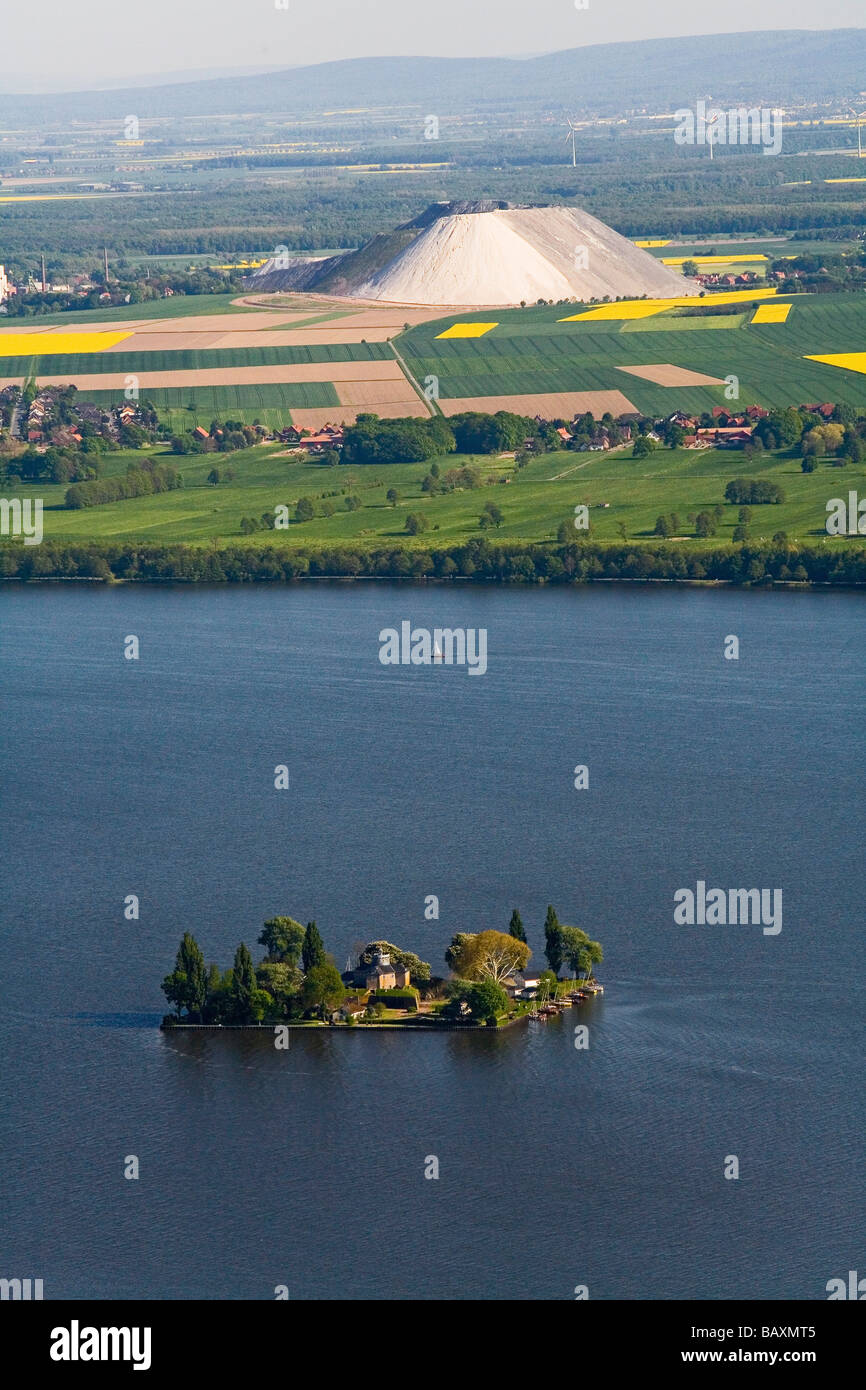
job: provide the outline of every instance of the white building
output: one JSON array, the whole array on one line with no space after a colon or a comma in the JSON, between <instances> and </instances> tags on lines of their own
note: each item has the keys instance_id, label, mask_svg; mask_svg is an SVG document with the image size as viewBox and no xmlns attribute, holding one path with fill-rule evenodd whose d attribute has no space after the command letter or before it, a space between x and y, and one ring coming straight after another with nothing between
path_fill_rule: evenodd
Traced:
<instances>
[{"instance_id":1,"label":"white building","mask_svg":"<svg viewBox=\"0 0 866 1390\"><path fill-rule=\"evenodd\" d=\"M5 270L4 266L0 263L0 303L3 303L10 293L11 289Z\"/></svg>"}]
</instances>

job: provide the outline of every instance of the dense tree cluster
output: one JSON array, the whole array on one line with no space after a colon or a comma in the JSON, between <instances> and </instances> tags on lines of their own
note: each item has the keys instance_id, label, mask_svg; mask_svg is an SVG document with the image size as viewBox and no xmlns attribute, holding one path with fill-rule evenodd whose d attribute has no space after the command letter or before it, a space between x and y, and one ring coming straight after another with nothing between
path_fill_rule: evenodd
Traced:
<instances>
[{"instance_id":1,"label":"dense tree cluster","mask_svg":"<svg viewBox=\"0 0 866 1390\"><path fill-rule=\"evenodd\" d=\"M591 939L582 929L562 924L553 906L549 904L544 925L545 939L545 952L551 972L558 977L565 967L577 978L580 973L588 979L592 977L595 965L603 961L603 951L600 943Z\"/></svg>"},{"instance_id":2,"label":"dense tree cluster","mask_svg":"<svg viewBox=\"0 0 866 1390\"><path fill-rule=\"evenodd\" d=\"M238 1026L310 1018L325 1019L342 1004L348 991L331 955L326 950L315 920L304 925L289 916L278 916L266 921L257 941L267 952L257 967L246 944L238 945L231 968L221 972L216 963L207 968L200 948L191 933L185 933L177 953L174 970L164 979L162 989L174 1010L174 1021ZM359 965L371 964L376 952L390 951L392 962L408 967L411 980L430 981L430 965L413 953L385 941L369 942L360 952ZM368 1009L371 1015L381 1011L382 1000L400 1001L400 1007L416 1008L418 996L415 988L377 992Z\"/></svg>"},{"instance_id":3,"label":"dense tree cluster","mask_svg":"<svg viewBox=\"0 0 866 1390\"><path fill-rule=\"evenodd\" d=\"M724 495L727 502L737 504L779 504L785 501L784 491L778 484L766 479L758 479L736 478L727 483Z\"/></svg>"},{"instance_id":4,"label":"dense tree cluster","mask_svg":"<svg viewBox=\"0 0 866 1390\"><path fill-rule=\"evenodd\" d=\"M88 451L52 447L42 452L29 448L19 454L3 460L3 473L6 480L19 479L26 484L43 480L53 483L81 482L96 479L99 475L99 449Z\"/></svg>"},{"instance_id":5,"label":"dense tree cluster","mask_svg":"<svg viewBox=\"0 0 866 1390\"><path fill-rule=\"evenodd\" d=\"M526 417L502 410L493 414L481 412L465 412L451 417L450 424L453 429L457 452L488 454L517 449L522 446L528 433L533 433L536 427L535 421L529 421Z\"/></svg>"},{"instance_id":6,"label":"dense tree cluster","mask_svg":"<svg viewBox=\"0 0 866 1390\"><path fill-rule=\"evenodd\" d=\"M174 970L164 979L162 987L178 1021L236 1026L310 1016L325 1017L328 1011L338 1007L346 993L339 971L326 951L314 921L304 926L289 917L277 917L266 922L258 941L268 952L257 968L245 942L237 946L232 967L221 972L216 963L207 968L200 948L191 933L185 933L177 953Z\"/></svg>"},{"instance_id":7,"label":"dense tree cluster","mask_svg":"<svg viewBox=\"0 0 866 1390\"><path fill-rule=\"evenodd\" d=\"M441 416L422 419L409 418L384 420L370 413L359 415L355 424L345 428L340 461L345 464L380 464L404 462L422 462L435 456L455 451L455 433Z\"/></svg>"},{"instance_id":8,"label":"dense tree cluster","mask_svg":"<svg viewBox=\"0 0 866 1390\"><path fill-rule=\"evenodd\" d=\"M106 503L176 490L184 485L181 474L169 464L160 464L151 459L145 459L138 465L130 463L125 474L107 478L75 483L67 489L65 496L65 506L70 509L81 509Z\"/></svg>"},{"instance_id":9,"label":"dense tree cluster","mask_svg":"<svg viewBox=\"0 0 866 1390\"><path fill-rule=\"evenodd\" d=\"M173 453L180 455L233 452L250 447L260 442L265 432L261 427L230 420L223 422L213 419L209 430L203 438L193 430L171 437L171 448Z\"/></svg>"},{"instance_id":10,"label":"dense tree cluster","mask_svg":"<svg viewBox=\"0 0 866 1390\"><path fill-rule=\"evenodd\" d=\"M60 291L44 294L40 291L15 295L6 302L7 316L27 318L70 311L97 310L160 301L168 297L191 295L240 293L244 287L241 277L205 270L194 272L161 272L157 274L124 272L121 278L112 277L105 285L103 268L93 268L90 272L90 287L82 291Z\"/></svg>"}]
</instances>

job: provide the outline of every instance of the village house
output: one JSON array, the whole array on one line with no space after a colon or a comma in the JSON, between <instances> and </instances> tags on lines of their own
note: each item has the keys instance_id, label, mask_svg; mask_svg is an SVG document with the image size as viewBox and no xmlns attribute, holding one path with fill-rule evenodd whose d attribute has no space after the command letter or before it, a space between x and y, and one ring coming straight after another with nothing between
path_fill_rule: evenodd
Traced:
<instances>
[{"instance_id":1,"label":"village house","mask_svg":"<svg viewBox=\"0 0 866 1390\"><path fill-rule=\"evenodd\" d=\"M753 431L751 427L733 426L719 427L698 430L698 440L708 442L723 447L738 447L750 441Z\"/></svg>"},{"instance_id":2,"label":"village house","mask_svg":"<svg viewBox=\"0 0 866 1390\"><path fill-rule=\"evenodd\" d=\"M523 971L515 971L503 980L503 987L509 997L527 999L535 997L540 984L541 971L527 968Z\"/></svg>"},{"instance_id":3,"label":"village house","mask_svg":"<svg viewBox=\"0 0 866 1390\"><path fill-rule=\"evenodd\" d=\"M335 1016L345 1019L362 1017L366 1013L368 1001L366 997L355 995L346 998L341 1005Z\"/></svg>"},{"instance_id":4,"label":"village house","mask_svg":"<svg viewBox=\"0 0 866 1390\"><path fill-rule=\"evenodd\" d=\"M326 424L319 432L301 437L297 440L301 447L312 452L321 452L329 448L339 449L343 443L344 432L342 428Z\"/></svg>"},{"instance_id":5,"label":"village house","mask_svg":"<svg viewBox=\"0 0 866 1390\"><path fill-rule=\"evenodd\" d=\"M667 418L669 424L678 425L685 429L694 430L698 423L697 418L681 411L677 410Z\"/></svg>"}]
</instances>

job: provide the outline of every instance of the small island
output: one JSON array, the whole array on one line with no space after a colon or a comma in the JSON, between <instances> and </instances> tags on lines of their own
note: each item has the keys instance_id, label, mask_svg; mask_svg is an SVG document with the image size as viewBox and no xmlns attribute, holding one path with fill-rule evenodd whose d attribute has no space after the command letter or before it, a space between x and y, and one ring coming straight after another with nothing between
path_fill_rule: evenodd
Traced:
<instances>
[{"instance_id":1,"label":"small island","mask_svg":"<svg viewBox=\"0 0 866 1390\"><path fill-rule=\"evenodd\" d=\"M272 1028L276 1026L316 1028L505 1028L525 1019L542 1020L604 992L593 971L603 958L602 946L581 929L561 923L552 905L548 907L544 927L547 968L540 971L529 968L531 954L520 913L514 909L507 932L495 930L455 934L443 955L451 975L433 976L431 965L412 952L385 940L372 940L356 949L357 964L341 973L325 946L315 920L304 925L287 915L267 920L257 941L266 954L257 966L246 943L239 944L231 967L222 971L216 963L207 966L200 946L190 932L184 933L173 969L161 986L174 1012L163 1017L162 1028Z\"/></svg>"}]
</instances>

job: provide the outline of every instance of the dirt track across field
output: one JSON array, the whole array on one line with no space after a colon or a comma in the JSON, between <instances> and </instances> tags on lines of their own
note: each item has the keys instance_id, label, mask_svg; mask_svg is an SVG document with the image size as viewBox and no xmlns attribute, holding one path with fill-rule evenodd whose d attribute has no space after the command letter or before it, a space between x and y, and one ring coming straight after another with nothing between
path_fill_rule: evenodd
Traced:
<instances>
[{"instance_id":1,"label":"dirt track across field","mask_svg":"<svg viewBox=\"0 0 866 1390\"><path fill-rule=\"evenodd\" d=\"M306 315L339 311L350 311L352 324L361 327L387 327L394 331L400 331L406 323L414 325L430 321L456 311L457 306L426 307L422 305L382 304L374 300L348 299L324 296L312 298L301 293L297 300L305 306ZM266 294L252 295L231 301L239 307L265 309L271 304L270 316L273 321L277 313L293 312L293 298L284 291L274 293L272 298Z\"/></svg>"}]
</instances>

